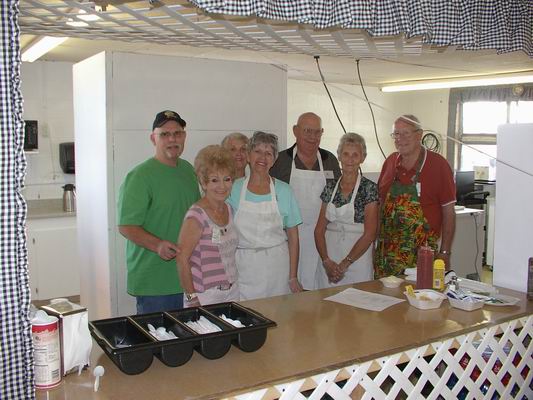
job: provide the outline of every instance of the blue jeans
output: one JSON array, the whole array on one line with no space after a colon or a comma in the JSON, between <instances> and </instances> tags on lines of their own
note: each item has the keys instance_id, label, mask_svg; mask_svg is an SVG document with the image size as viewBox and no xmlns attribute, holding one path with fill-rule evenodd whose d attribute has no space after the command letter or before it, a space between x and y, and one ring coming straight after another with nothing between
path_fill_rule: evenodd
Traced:
<instances>
[{"instance_id":1,"label":"blue jeans","mask_svg":"<svg viewBox=\"0 0 533 400\"><path fill-rule=\"evenodd\" d=\"M177 294L168 295L150 296L136 296L136 302L137 314L144 314L148 313L174 310L183 308L183 296L182 292Z\"/></svg>"}]
</instances>

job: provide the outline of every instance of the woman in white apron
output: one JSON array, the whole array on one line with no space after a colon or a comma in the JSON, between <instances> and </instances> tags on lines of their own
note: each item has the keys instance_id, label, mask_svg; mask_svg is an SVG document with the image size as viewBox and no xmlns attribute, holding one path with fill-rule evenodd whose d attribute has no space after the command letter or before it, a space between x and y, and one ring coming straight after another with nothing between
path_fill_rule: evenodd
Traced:
<instances>
[{"instance_id":1,"label":"woman in white apron","mask_svg":"<svg viewBox=\"0 0 533 400\"><path fill-rule=\"evenodd\" d=\"M235 211L234 223L240 236L236 256L239 289L241 300L261 298L297 292L302 290L297 278L299 245L298 240L298 226L302 221L296 201L288 184L270 177L268 173L278 155L277 136L262 132L256 132L250 141L248 156L251 175L235 182L229 201Z\"/></svg>"},{"instance_id":2,"label":"woman in white apron","mask_svg":"<svg viewBox=\"0 0 533 400\"><path fill-rule=\"evenodd\" d=\"M322 288L365 281L373 279L373 266L371 244L376 239L378 219L378 192L376 184L361 175L359 168L366 156L366 145L363 137L354 133L347 133L341 138L338 150L338 155L342 170L342 177L335 183L326 185L320 197L323 201L315 231L315 243L321 259L318 270L316 283L318 288Z\"/></svg>"}]
</instances>

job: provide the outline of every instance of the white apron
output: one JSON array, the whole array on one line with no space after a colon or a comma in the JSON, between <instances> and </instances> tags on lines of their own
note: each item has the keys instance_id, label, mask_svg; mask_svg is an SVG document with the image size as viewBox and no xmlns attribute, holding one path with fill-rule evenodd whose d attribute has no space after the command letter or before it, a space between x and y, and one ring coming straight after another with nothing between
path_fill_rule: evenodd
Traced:
<instances>
[{"instance_id":1,"label":"white apron","mask_svg":"<svg viewBox=\"0 0 533 400\"><path fill-rule=\"evenodd\" d=\"M234 222L239 235L239 243L236 253L236 262L238 273L238 282L241 301L245 300L268 297L290 293L289 282L290 265L287 235L283 228L283 221L278 208L273 178L270 178L270 187L271 201L256 203L246 200L246 195L249 177L245 177L241 191L239 206L234 218Z\"/></svg>"},{"instance_id":2,"label":"white apron","mask_svg":"<svg viewBox=\"0 0 533 400\"><path fill-rule=\"evenodd\" d=\"M308 290L312 290L316 289L316 285L317 263L320 258L315 246L314 231L320 211L322 203L320 196L326 184L326 180L323 168L322 160L319 151L317 155L320 171L305 170L297 169L294 160L297 154L297 146L295 146L289 183L292 188L301 212L303 223L299 227L299 239L300 249L299 256L298 277L300 282L304 289Z\"/></svg>"},{"instance_id":3,"label":"white apron","mask_svg":"<svg viewBox=\"0 0 533 400\"><path fill-rule=\"evenodd\" d=\"M325 235L326 244L329 258L336 263L340 263L348 254L356 242L364 232L364 224L360 223L354 223L354 204L361 179L361 174L359 174L350 202L338 208L333 204L333 200L340 184L341 179L337 182L330 201L327 205L326 212L326 218L328 222ZM371 245L362 256L351 264L345 273L343 278L337 283L330 283L321 261L318 262L317 275L317 288L323 288L337 286L372 280L373 276L372 251Z\"/></svg>"}]
</instances>

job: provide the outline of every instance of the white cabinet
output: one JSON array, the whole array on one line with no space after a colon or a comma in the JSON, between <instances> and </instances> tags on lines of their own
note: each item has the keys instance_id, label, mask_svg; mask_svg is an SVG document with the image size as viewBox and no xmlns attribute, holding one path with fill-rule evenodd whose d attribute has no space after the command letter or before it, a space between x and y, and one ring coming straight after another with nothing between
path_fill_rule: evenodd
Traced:
<instances>
[{"instance_id":1,"label":"white cabinet","mask_svg":"<svg viewBox=\"0 0 533 400\"><path fill-rule=\"evenodd\" d=\"M31 219L27 220L27 231L28 265L30 277L30 283L32 300L39 300L76 295L80 294L79 260L75 217L62 217L58 218L51 218Z\"/></svg>"},{"instance_id":2,"label":"white cabinet","mask_svg":"<svg viewBox=\"0 0 533 400\"><path fill-rule=\"evenodd\" d=\"M528 259L533 256L532 236L533 218L533 208L532 204L533 192L533 158L530 153L533 146L533 123L527 124L509 124L499 126L497 136L498 159L506 161L497 163L497 186L496 191L493 277L495 285L527 293L528 273Z\"/></svg>"}]
</instances>

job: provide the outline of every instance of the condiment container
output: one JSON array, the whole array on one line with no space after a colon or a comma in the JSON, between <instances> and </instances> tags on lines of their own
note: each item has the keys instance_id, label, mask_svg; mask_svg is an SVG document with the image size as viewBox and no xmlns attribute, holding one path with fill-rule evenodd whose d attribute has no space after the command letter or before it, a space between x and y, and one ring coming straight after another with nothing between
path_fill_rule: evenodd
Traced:
<instances>
[{"instance_id":1,"label":"condiment container","mask_svg":"<svg viewBox=\"0 0 533 400\"><path fill-rule=\"evenodd\" d=\"M35 387L38 389L48 389L60 384L62 379L61 368L60 338L59 333L59 321L57 317L47 315L45 311L38 310L31 322L32 326L32 333L34 354Z\"/></svg>"},{"instance_id":2,"label":"condiment container","mask_svg":"<svg viewBox=\"0 0 533 400\"><path fill-rule=\"evenodd\" d=\"M78 371L82 368L89 365L92 346L92 341L88 326L88 313L86 308L71 302L64 298L52 299L49 304L41 306L48 314L59 318L59 328L62 368L62 374L63 376L71 372Z\"/></svg>"},{"instance_id":3,"label":"condiment container","mask_svg":"<svg viewBox=\"0 0 533 400\"><path fill-rule=\"evenodd\" d=\"M390 288L398 288L404 280L404 279L396 277L397 276L386 276L388 277L383 277L379 279L385 287Z\"/></svg>"},{"instance_id":4,"label":"condiment container","mask_svg":"<svg viewBox=\"0 0 533 400\"><path fill-rule=\"evenodd\" d=\"M417 278L416 285L417 289L431 289L433 286L433 266L434 252L431 247L426 245L419 248L417 254L417 272L416 270Z\"/></svg>"},{"instance_id":5,"label":"condiment container","mask_svg":"<svg viewBox=\"0 0 533 400\"><path fill-rule=\"evenodd\" d=\"M410 304L415 307L422 310L426 310L438 308L441 306L442 302L447 297L443 294L430 289L424 289L422 290L415 290L414 295L410 294L406 291L404 293Z\"/></svg>"},{"instance_id":6,"label":"condiment container","mask_svg":"<svg viewBox=\"0 0 533 400\"><path fill-rule=\"evenodd\" d=\"M457 299L450 297L448 297L448 301L449 301L452 307L467 311L471 311L476 310L482 308L484 304L484 300L474 299Z\"/></svg>"},{"instance_id":7,"label":"condiment container","mask_svg":"<svg viewBox=\"0 0 533 400\"><path fill-rule=\"evenodd\" d=\"M445 264L443 260L441 259L436 259L433 264L433 289L442 291L444 288L445 268Z\"/></svg>"}]
</instances>

